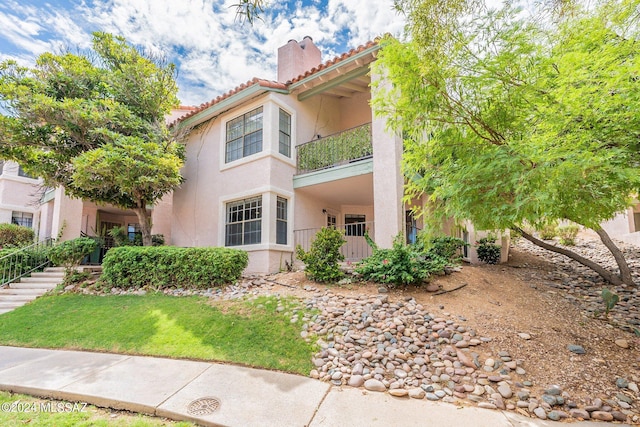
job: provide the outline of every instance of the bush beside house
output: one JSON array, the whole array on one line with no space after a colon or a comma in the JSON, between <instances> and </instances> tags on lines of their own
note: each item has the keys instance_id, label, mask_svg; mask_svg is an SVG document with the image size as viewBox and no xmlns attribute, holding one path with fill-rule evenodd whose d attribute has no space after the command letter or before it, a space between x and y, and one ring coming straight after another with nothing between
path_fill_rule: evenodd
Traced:
<instances>
[{"instance_id":1,"label":"bush beside house","mask_svg":"<svg viewBox=\"0 0 640 427\"><path fill-rule=\"evenodd\" d=\"M86 237L81 237L59 243L51 247L48 252L49 258L54 265L59 266L64 266L68 275L71 271L71 270L80 264L84 258L93 252L97 246L97 243L94 239Z\"/></svg>"},{"instance_id":2,"label":"bush beside house","mask_svg":"<svg viewBox=\"0 0 640 427\"><path fill-rule=\"evenodd\" d=\"M20 247L28 245L34 242L35 236L34 231L31 227L26 227L14 224L4 223L0 225L0 249L10 247Z\"/></svg>"},{"instance_id":3,"label":"bush beside house","mask_svg":"<svg viewBox=\"0 0 640 427\"><path fill-rule=\"evenodd\" d=\"M446 237L434 238L424 243L421 238L416 244L404 245L403 236L399 235L395 238L392 249L380 249L369 239L367 239L373 250L372 255L361 262L355 270L366 280L393 286L398 286L414 284L419 285L428 279L430 275L440 273L444 270L446 266L455 264L460 261L459 249L465 244L461 239Z\"/></svg>"},{"instance_id":4,"label":"bush beside house","mask_svg":"<svg viewBox=\"0 0 640 427\"><path fill-rule=\"evenodd\" d=\"M332 227L324 227L317 233L309 251L305 252L301 246L296 247L296 254L298 258L305 263L305 274L308 279L320 282L331 282L340 280L344 275L340 269L339 262L344 260L344 256L340 251L341 246L346 242L342 231Z\"/></svg>"},{"instance_id":5,"label":"bush beside house","mask_svg":"<svg viewBox=\"0 0 640 427\"><path fill-rule=\"evenodd\" d=\"M172 287L195 288L206 288L233 282L239 278L248 264L248 255L245 251L234 249L215 247L202 247L184 248L167 246L149 247L125 246L110 249L105 256L103 263L103 273L100 279L106 287L137 288L148 286L158 289Z\"/></svg>"}]
</instances>

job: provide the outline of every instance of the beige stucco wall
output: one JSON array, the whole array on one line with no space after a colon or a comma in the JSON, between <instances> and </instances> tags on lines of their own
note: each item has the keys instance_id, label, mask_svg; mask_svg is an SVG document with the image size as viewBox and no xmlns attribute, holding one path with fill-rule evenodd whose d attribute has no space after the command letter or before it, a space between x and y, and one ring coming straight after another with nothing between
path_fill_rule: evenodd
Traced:
<instances>
[{"instance_id":1,"label":"beige stucco wall","mask_svg":"<svg viewBox=\"0 0 640 427\"><path fill-rule=\"evenodd\" d=\"M369 92L356 93L356 94L350 98L345 98L340 101L341 107L340 125L340 130L349 129L365 123L368 123L372 121L372 113L369 104L371 98Z\"/></svg>"},{"instance_id":2,"label":"beige stucco wall","mask_svg":"<svg viewBox=\"0 0 640 427\"><path fill-rule=\"evenodd\" d=\"M166 244L171 244L171 226L173 211L173 194L169 193L157 202L152 211L152 234L161 234L164 236Z\"/></svg>"},{"instance_id":3,"label":"beige stucco wall","mask_svg":"<svg viewBox=\"0 0 640 427\"><path fill-rule=\"evenodd\" d=\"M3 169L0 175L0 223L11 223L13 212L18 212L29 213L33 215L32 227L38 234L39 228L39 202L42 191L41 180L18 176L19 165L14 162L7 161L2 164Z\"/></svg>"},{"instance_id":4,"label":"beige stucco wall","mask_svg":"<svg viewBox=\"0 0 640 427\"><path fill-rule=\"evenodd\" d=\"M603 228L611 237L640 247L640 224L636 224L634 215L638 215L640 212L640 204L637 203L633 206L615 216L614 218L601 224Z\"/></svg>"},{"instance_id":5,"label":"beige stucco wall","mask_svg":"<svg viewBox=\"0 0 640 427\"><path fill-rule=\"evenodd\" d=\"M42 204L39 211L40 217L39 229L38 234L40 240L56 236L52 235L53 219L53 213L55 201L53 199Z\"/></svg>"},{"instance_id":6,"label":"beige stucco wall","mask_svg":"<svg viewBox=\"0 0 640 427\"><path fill-rule=\"evenodd\" d=\"M628 208L628 209L620 213L610 220L606 221L601 224L603 228L610 236L615 238L619 238L624 235L631 233L635 231L635 227L633 213L633 208Z\"/></svg>"},{"instance_id":7,"label":"beige stucco wall","mask_svg":"<svg viewBox=\"0 0 640 427\"><path fill-rule=\"evenodd\" d=\"M292 114L292 144L296 139L296 113L288 102L272 94L263 96L217 117L189 135L186 145L187 158L183 172L185 181L173 195L173 213L171 217L171 242L179 246L224 246L226 207L227 203L257 196L262 196L262 240L260 244L240 246L235 247L248 251L250 255L250 263L246 273L257 272L278 271L283 256L293 253L293 207L294 203L292 178L295 171L294 149L290 159L278 153L278 127L279 107ZM263 148L261 152L229 163L224 163L226 122L261 106L263 107ZM287 198L289 207L287 245L276 244L276 200L278 196Z\"/></svg>"},{"instance_id":8,"label":"beige stucco wall","mask_svg":"<svg viewBox=\"0 0 640 427\"><path fill-rule=\"evenodd\" d=\"M51 237L60 237L61 240L68 240L79 237L82 229L82 222L83 202L79 199L71 198L66 195L63 187L59 187L55 189L54 203L54 207L51 213L52 217Z\"/></svg>"}]
</instances>

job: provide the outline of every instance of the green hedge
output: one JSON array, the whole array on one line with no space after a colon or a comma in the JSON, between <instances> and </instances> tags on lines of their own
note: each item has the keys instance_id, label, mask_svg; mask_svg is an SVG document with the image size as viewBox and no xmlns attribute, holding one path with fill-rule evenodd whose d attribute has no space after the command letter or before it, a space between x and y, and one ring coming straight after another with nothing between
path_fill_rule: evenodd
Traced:
<instances>
[{"instance_id":1,"label":"green hedge","mask_svg":"<svg viewBox=\"0 0 640 427\"><path fill-rule=\"evenodd\" d=\"M70 270L81 263L83 259L94 251L97 246L97 242L93 238L85 237L81 237L74 239L59 243L50 248L49 253L49 257L53 264L57 266L63 266L68 270Z\"/></svg>"},{"instance_id":2,"label":"green hedge","mask_svg":"<svg viewBox=\"0 0 640 427\"><path fill-rule=\"evenodd\" d=\"M0 248L11 247L20 247L32 244L35 238L34 230L30 228L13 224L5 223L0 224Z\"/></svg>"},{"instance_id":3,"label":"green hedge","mask_svg":"<svg viewBox=\"0 0 640 427\"><path fill-rule=\"evenodd\" d=\"M234 249L215 247L182 248L169 246L147 247L124 246L110 249L103 260L103 272L101 278L104 284L111 287L130 288L136 288L148 286L158 289L170 287L195 288L208 288L214 285L220 285L236 281L241 275L248 263L248 255L245 251Z\"/></svg>"}]
</instances>

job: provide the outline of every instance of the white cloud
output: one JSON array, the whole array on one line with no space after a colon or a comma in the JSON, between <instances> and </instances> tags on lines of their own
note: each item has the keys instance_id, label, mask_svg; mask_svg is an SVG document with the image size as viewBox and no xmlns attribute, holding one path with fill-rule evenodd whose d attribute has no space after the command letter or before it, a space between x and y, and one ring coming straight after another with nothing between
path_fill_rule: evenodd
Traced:
<instances>
[{"instance_id":1,"label":"white cloud","mask_svg":"<svg viewBox=\"0 0 640 427\"><path fill-rule=\"evenodd\" d=\"M122 35L130 42L155 52L162 52L172 61L178 63L180 96L183 103L198 105L255 77L274 79L276 74L277 49L291 39L301 40L305 36L310 35L323 52L323 61L387 32L400 33L404 20L391 10L392 0L329 0L326 8L320 9L321 2L315 0L304 6L300 0L288 10L283 2L272 2L264 13L263 20L256 20L252 26L238 21L233 5L238 0L88 0L66 9L59 9L31 0L9 0L4 5L0 4L0 47L4 37L18 52L0 53L0 56L21 56L26 52L35 56L45 51L71 46L89 47L91 31L104 31Z\"/></svg>"},{"instance_id":2,"label":"white cloud","mask_svg":"<svg viewBox=\"0 0 640 427\"><path fill-rule=\"evenodd\" d=\"M6 13L0 12L0 28L3 28L2 36L21 49L36 55L45 52L50 46L50 44L37 38L38 34L42 31L42 27L35 20L29 19L23 21L17 20L15 16L10 15Z\"/></svg>"}]
</instances>

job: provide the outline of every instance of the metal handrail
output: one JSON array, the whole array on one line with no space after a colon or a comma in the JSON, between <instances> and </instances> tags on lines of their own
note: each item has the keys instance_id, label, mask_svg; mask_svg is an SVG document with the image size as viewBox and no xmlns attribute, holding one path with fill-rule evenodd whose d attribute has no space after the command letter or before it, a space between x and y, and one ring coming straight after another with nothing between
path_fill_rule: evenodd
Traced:
<instances>
[{"instance_id":1,"label":"metal handrail","mask_svg":"<svg viewBox=\"0 0 640 427\"><path fill-rule=\"evenodd\" d=\"M371 123L367 123L362 125L318 139L301 144L296 147L297 157L297 173L298 175L346 164L369 158L373 156L372 144Z\"/></svg>"},{"instance_id":2,"label":"metal handrail","mask_svg":"<svg viewBox=\"0 0 640 427\"><path fill-rule=\"evenodd\" d=\"M2 275L2 280L0 286L4 286L34 271L42 269L50 263L46 249L52 246L53 240L51 237L32 245L16 249L7 255L0 257L0 268Z\"/></svg>"},{"instance_id":3,"label":"metal handrail","mask_svg":"<svg viewBox=\"0 0 640 427\"><path fill-rule=\"evenodd\" d=\"M339 250L345 257L345 261L359 261L372 255L372 249L367 243L364 237L364 231L367 230L370 235L374 235L374 229L375 223L372 221L333 226L344 233L345 242ZM301 246L305 251L309 250L313 241L321 228L308 228L302 229L294 230L294 240L296 246Z\"/></svg>"}]
</instances>

